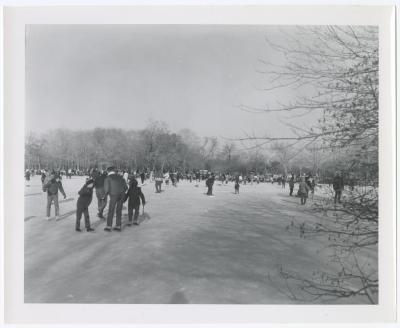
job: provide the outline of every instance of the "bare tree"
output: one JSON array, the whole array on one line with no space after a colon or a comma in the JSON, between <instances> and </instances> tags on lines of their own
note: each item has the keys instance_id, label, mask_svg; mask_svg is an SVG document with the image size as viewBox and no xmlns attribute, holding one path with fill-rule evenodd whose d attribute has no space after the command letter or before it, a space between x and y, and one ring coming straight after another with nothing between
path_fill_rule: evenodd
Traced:
<instances>
[{"instance_id":1,"label":"bare tree","mask_svg":"<svg viewBox=\"0 0 400 328\"><path fill-rule=\"evenodd\" d=\"M266 86L263 91L272 95L278 90L285 90L291 95L286 102L270 102L262 107L241 106L243 110L250 112L275 113L289 113L293 117L305 116L312 112L319 112L319 121L308 126L300 126L292 123L289 117L285 123L291 132L291 136L277 136L245 137L240 140L263 140L272 144L280 155L279 162L288 163L282 143L286 143L298 149L310 152L313 171L322 163L321 150L331 151L337 158L327 157L336 169L339 165L348 172L363 172L365 184L371 187L357 188L351 192L341 205L334 205L329 194L313 202L312 211L320 221L310 223L304 222L292 226L297 228L302 236L311 235L326 238L333 272L315 272L307 277L281 268L280 273L287 285L290 297L306 301L325 300L344 297L364 297L373 304L377 301L378 281L376 260L378 237L378 193L376 187L378 176L379 57L378 28L371 26L319 26L317 27L297 27L290 32L281 31L279 41L266 39L269 49L280 55L278 63L260 59L258 72L265 77ZM274 143L278 141L282 144L277 147Z\"/></svg>"}]
</instances>

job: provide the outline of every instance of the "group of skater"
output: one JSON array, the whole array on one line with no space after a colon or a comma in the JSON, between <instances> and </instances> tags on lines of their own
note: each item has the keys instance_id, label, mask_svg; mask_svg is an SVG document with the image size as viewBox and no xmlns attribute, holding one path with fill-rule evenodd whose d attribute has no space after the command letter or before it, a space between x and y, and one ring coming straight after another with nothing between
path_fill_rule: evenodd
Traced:
<instances>
[{"instance_id":1,"label":"group of skater","mask_svg":"<svg viewBox=\"0 0 400 328\"><path fill-rule=\"evenodd\" d=\"M114 166L110 166L105 170L92 169L86 172L89 176L79 191L79 195L76 206L76 216L75 231L81 231L81 219L84 215L86 231L93 231L90 222L89 207L92 202L94 190L97 200L98 217L106 221L105 231L121 231L122 211L124 202L128 201L128 226L139 225L139 219L140 205L145 206L146 200L138 181L143 187L146 178L155 183L155 192L160 194L163 182L168 187L170 182L176 188L180 180L185 179L191 182L195 182L197 187L200 181L204 181L207 188L206 196L213 196L213 187L216 180L226 185L230 181L234 182L234 193L239 194L241 184L259 182L257 175L244 177L239 174L235 175L227 174L217 174L209 171L205 173L200 171L183 174L179 172L139 172L117 171ZM54 203L55 219L59 219L59 203L58 196L60 192L66 200L66 194L61 183L63 173L53 171L49 172L42 170L33 174L41 174L42 188L47 195L46 217L51 220L51 207ZM287 181L289 185L289 195L293 197L295 183L298 183L297 195L300 199L300 204L305 205L309 194L313 198L317 180L311 176L291 174L288 178L284 175L278 177L275 181L284 188ZM344 180L339 170L331 181L334 192L334 203L341 203L341 199L344 188ZM27 170L24 177L29 181L32 171ZM105 218L103 213L108 203L108 212ZM114 215L115 215L115 224L113 227ZM64 174L68 179L68 174Z\"/></svg>"},{"instance_id":2,"label":"group of skater","mask_svg":"<svg viewBox=\"0 0 400 328\"><path fill-rule=\"evenodd\" d=\"M108 232L113 231L121 232L122 228L122 214L123 204L128 200L128 226L139 225L139 217L140 205L145 206L146 202L145 197L141 189L135 176L129 176L129 180L125 178L124 174L117 174L115 167L111 166L103 172L96 169L91 171L89 176L79 191L79 195L76 206L76 215L75 230L81 232L81 219L83 214L85 221L85 229L89 232L94 231L90 224L89 207L92 201L94 189L97 199L98 211L97 216L101 219L106 220L106 227L103 229ZM59 219L59 208L58 195L59 191L66 199L66 195L63 188L60 173L53 172L42 178L42 187L44 192L47 192L47 209L46 214L49 221L51 206L54 202L55 212L55 219ZM108 202L108 211L106 219L103 213ZM114 215L116 219L113 227Z\"/></svg>"}]
</instances>

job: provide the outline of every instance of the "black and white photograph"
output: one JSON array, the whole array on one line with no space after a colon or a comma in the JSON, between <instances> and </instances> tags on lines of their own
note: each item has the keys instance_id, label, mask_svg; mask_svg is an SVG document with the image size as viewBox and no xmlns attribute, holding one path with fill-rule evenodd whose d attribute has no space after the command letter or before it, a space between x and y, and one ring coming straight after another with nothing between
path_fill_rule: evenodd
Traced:
<instances>
[{"instance_id":1,"label":"black and white photograph","mask_svg":"<svg viewBox=\"0 0 400 328\"><path fill-rule=\"evenodd\" d=\"M379 196L378 159L379 65L378 28L374 26L159 26L106 26L26 25L25 251L25 302L31 303L290 304L377 304L379 297L378 255L378 202Z\"/></svg>"},{"instance_id":2,"label":"black and white photograph","mask_svg":"<svg viewBox=\"0 0 400 328\"><path fill-rule=\"evenodd\" d=\"M154 7L44 8L8 9L5 16L5 110L5 149L4 166L6 316L12 323L220 323L384 321L394 320L395 292L396 176L393 9L389 7L296 7Z\"/></svg>"}]
</instances>

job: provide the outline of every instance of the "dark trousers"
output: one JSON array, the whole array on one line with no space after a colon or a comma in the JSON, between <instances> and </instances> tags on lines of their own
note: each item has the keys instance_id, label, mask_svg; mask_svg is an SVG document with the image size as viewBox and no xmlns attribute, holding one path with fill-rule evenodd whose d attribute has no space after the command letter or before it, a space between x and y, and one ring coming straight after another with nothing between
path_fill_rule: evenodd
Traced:
<instances>
[{"instance_id":1,"label":"dark trousers","mask_svg":"<svg viewBox=\"0 0 400 328\"><path fill-rule=\"evenodd\" d=\"M110 227L112 226L113 222L114 210L116 213L116 226L121 226L122 211L123 203L123 198L124 194L119 194L121 195L110 195L109 207L107 219L107 226Z\"/></svg>"},{"instance_id":2,"label":"dark trousers","mask_svg":"<svg viewBox=\"0 0 400 328\"><path fill-rule=\"evenodd\" d=\"M105 208L107 204L107 197L105 196L105 192L103 188L96 188L96 194L98 202L98 213L102 215Z\"/></svg>"},{"instance_id":3,"label":"dark trousers","mask_svg":"<svg viewBox=\"0 0 400 328\"><path fill-rule=\"evenodd\" d=\"M336 204L337 202L341 203L341 200L342 190L335 190L335 194L334 203Z\"/></svg>"},{"instance_id":4,"label":"dark trousers","mask_svg":"<svg viewBox=\"0 0 400 328\"><path fill-rule=\"evenodd\" d=\"M132 222L132 218L133 216L135 223L138 219L139 215L140 204L139 204L135 206L128 204L128 216L129 222ZM133 210L134 212L134 217L133 214Z\"/></svg>"},{"instance_id":5,"label":"dark trousers","mask_svg":"<svg viewBox=\"0 0 400 328\"><path fill-rule=\"evenodd\" d=\"M301 204L303 205L306 204L307 196L306 194L301 194L300 196L301 200Z\"/></svg>"},{"instance_id":6,"label":"dark trousers","mask_svg":"<svg viewBox=\"0 0 400 328\"><path fill-rule=\"evenodd\" d=\"M156 192L161 192L161 189L162 181L157 181L155 182Z\"/></svg>"},{"instance_id":7,"label":"dark trousers","mask_svg":"<svg viewBox=\"0 0 400 328\"><path fill-rule=\"evenodd\" d=\"M213 186L211 185L206 187L208 187L207 195L212 195L212 192Z\"/></svg>"},{"instance_id":8,"label":"dark trousers","mask_svg":"<svg viewBox=\"0 0 400 328\"><path fill-rule=\"evenodd\" d=\"M80 228L80 223L82 215L83 213L85 220L85 226L86 228L90 228L90 224L88 207L80 207L78 206L76 213L76 228Z\"/></svg>"},{"instance_id":9,"label":"dark trousers","mask_svg":"<svg viewBox=\"0 0 400 328\"><path fill-rule=\"evenodd\" d=\"M145 180L145 178L143 177L141 177L141 183L143 184Z\"/></svg>"},{"instance_id":10,"label":"dark trousers","mask_svg":"<svg viewBox=\"0 0 400 328\"><path fill-rule=\"evenodd\" d=\"M47 198L47 212L46 210L47 217L50 217L51 207L51 205L54 201L55 212L55 216L58 216L59 214L59 209L58 194L54 195L48 195Z\"/></svg>"}]
</instances>

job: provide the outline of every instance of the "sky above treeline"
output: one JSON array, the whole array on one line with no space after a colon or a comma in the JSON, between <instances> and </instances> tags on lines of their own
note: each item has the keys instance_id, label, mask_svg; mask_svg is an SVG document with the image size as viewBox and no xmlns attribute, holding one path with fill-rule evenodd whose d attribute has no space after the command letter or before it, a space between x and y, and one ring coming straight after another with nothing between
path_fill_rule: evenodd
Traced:
<instances>
[{"instance_id":1,"label":"sky above treeline","mask_svg":"<svg viewBox=\"0 0 400 328\"><path fill-rule=\"evenodd\" d=\"M164 121L173 132L188 128L201 136L216 136L234 138L250 135L287 136L292 133L282 122L283 114L252 114L239 109L240 105L260 107L275 102L283 102L291 97L287 90L274 92L273 96L259 89L265 87L262 74L256 72L259 59L268 60L276 59L265 42L265 37L273 39L278 37L277 28L264 26L151 25L28 25L26 29L26 131L44 133L57 128L67 128L73 130L91 129L97 127L109 127L135 130L144 128L150 119ZM295 31L295 27L287 27L285 32ZM298 123L303 125L304 118L299 118Z\"/></svg>"}]
</instances>

